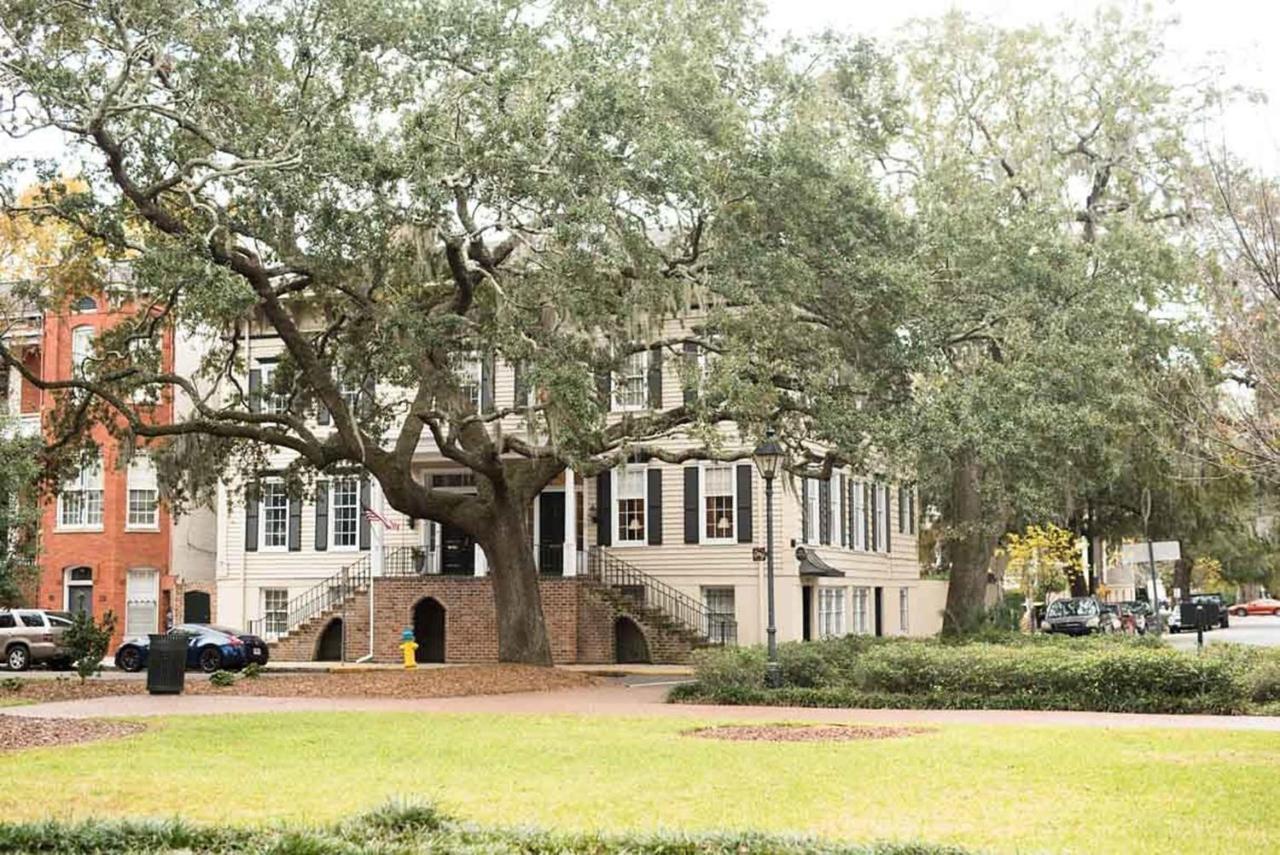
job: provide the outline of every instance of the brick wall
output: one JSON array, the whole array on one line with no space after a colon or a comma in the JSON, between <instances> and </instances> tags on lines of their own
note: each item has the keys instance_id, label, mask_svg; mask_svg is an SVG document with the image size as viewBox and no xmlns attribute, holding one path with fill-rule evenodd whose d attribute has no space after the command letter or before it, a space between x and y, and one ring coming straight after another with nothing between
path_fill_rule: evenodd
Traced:
<instances>
[{"instance_id":1,"label":"brick wall","mask_svg":"<svg viewBox=\"0 0 1280 855\"><path fill-rule=\"evenodd\" d=\"M424 576L408 578L380 578L373 581L374 635L374 661L395 663L401 659L400 643L403 630L414 626L414 608L429 596L445 608L445 655L448 662L495 662L498 658L495 608L491 583L487 577ZM649 626L642 616L607 600L584 579L549 578L540 580L542 604L554 661L561 664L580 663L596 664L614 662L614 623L621 614L633 618L644 633L655 662L686 662L692 646L686 637ZM318 645L325 628L335 620L345 619L346 657L349 662L369 654L369 592L362 591L347 600L343 609L324 613L272 645L272 658L281 661L309 661L316 658Z\"/></svg>"}]
</instances>

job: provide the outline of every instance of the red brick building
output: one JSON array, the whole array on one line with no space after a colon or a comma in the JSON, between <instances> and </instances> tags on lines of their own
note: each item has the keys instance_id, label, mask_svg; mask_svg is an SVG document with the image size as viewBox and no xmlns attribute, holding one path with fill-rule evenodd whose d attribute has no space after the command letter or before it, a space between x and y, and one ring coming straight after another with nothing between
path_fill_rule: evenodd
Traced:
<instances>
[{"instance_id":1,"label":"red brick building","mask_svg":"<svg viewBox=\"0 0 1280 855\"><path fill-rule=\"evenodd\" d=\"M62 485L57 495L47 498L41 514L37 607L89 612L99 619L109 611L117 618L113 647L126 635L162 631L173 608L173 584L170 565L172 527L169 514L160 501L154 469L145 453L124 456L104 426L95 426L91 431L100 451L96 465L88 465ZM85 298L76 301L64 311L44 315L38 353L41 376L52 381L68 379L94 358L94 343L103 331L133 315L133 307L113 307L106 298ZM148 406L157 420L172 419L172 402L166 394ZM173 366L172 338L166 335L156 343L165 371ZM46 432L55 403L53 394L45 393L39 402Z\"/></svg>"}]
</instances>

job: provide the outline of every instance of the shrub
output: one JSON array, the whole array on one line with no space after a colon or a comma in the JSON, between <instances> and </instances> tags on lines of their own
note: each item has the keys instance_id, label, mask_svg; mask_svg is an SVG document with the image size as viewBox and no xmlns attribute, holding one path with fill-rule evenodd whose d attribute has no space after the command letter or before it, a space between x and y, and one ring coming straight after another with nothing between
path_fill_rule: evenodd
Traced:
<instances>
[{"instance_id":1,"label":"shrub","mask_svg":"<svg viewBox=\"0 0 1280 855\"><path fill-rule=\"evenodd\" d=\"M250 679L256 679L261 676L265 669L260 663L254 662L248 664L242 669L241 676Z\"/></svg>"},{"instance_id":2,"label":"shrub","mask_svg":"<svg viewBox=\"0 0 1280 855\"><path fill-rule=\"evenodd\" d=\"M210 684L216 687L223 688L232 686L236 681L236 675L229 671L223 670L217 670L211 674L209 680Z\"/></svg>"},{"instance_id":3,"label":"shrub","mask_svg":"<svg viewBox=\"0 0 1280 855\"><path fill-rule=\"evenodd\" d=\"M21 691L24 685L24 681L16 677L7 677L0 680L0 690L9 693L17 693Z\"/></svg>"},{"instance_id":4,"label":"shrub","mask_svg":"<svg viewBox=\"0 0 1280 855\"><path fill-rule=\"evenodd\" d=\"M101 623L95 623L91 615L83 612L75 614L71 626L67 628L62 637L62 643L72 660L82 683L90 676L101 672L102 662L106 655L115 626L115 619L113 613L109 611L103 615Z\"/></svg>"},{"instance_id":5,"label":"shrub","mask_svg":"<svg viewBox=\"0 0 1280 855\"><path fill-rule=\"evenodd\" d=\"M1268 660L1265 669L1252 654L1229 653L1201 656L1187 654L1161 644L1138 640L1037 638L1025 636L1014 644L965 643L913 640L842 640L781 645L783 689L764 689L764 655L760 648L706 652L697 659L696 683L673 696L675 700L710 700L721 703L795 703L800 705L951 708L1057 709L1126 712L1197 712L1230 713L1244 711L1250 703L1280 698L1280 657Z\"/></svg>"}]
</instances>

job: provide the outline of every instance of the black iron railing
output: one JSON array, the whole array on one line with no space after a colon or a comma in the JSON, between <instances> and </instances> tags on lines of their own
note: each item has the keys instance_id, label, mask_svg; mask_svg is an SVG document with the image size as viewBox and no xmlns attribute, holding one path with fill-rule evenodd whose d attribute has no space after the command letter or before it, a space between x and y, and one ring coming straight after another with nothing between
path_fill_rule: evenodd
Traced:
<instances>
[{"instance_id":1,"label":"black iron railing","mask_svg":"<svg viewBox=\"0 0 1280 855\"><path fill-rule=\"evenodd\" d=\"M646 573L599 547L590 547L586 571L587 577L618 592L638 605L656 610L680 626L694 633L709 644L733 646L737 643L737 621L725 614L710 611L705 604Z\"/></svg>"},{"instance_id":2,"label":"black iron railing","mask_svg":"<svg viewBox=\"0 0 1280 855\"><path fill-rule=\"evenodd\" d=\"M313 617L336 608L361 589L367 587L372 577L372 553L366 553L353 563L288 601L281 621L278 615L249 621L249 632L263 637L274 637L290 632ZM393 576L413 575L414 559L413 550L407 546L384 551L382 575Z\"/></svg>"}]
</instances>

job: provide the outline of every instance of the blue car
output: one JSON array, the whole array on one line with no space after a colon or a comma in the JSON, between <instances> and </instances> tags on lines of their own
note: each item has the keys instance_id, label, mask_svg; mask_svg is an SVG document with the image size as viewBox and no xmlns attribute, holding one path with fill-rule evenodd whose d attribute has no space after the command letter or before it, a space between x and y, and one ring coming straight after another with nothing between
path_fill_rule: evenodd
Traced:
<instances>
[{"instance_id":1,"label":"blue car","mask_svg":"<svg viewBox=\"0 0 1280 855\"><path fill-rule=\"evenodd\" d=\"M188 637L186 664L188 669L198 669L207 673L219 670L238 670L250 661L250 656L254 652L252 646L236 634L224 629L200 624L182 624L172 628L168 634L182 634ZM143 670L146 666L149 654L149 639L146 635L126 639L115 653L115 664L121 671L134 672Z\"/></svg>"}]
</instances>

